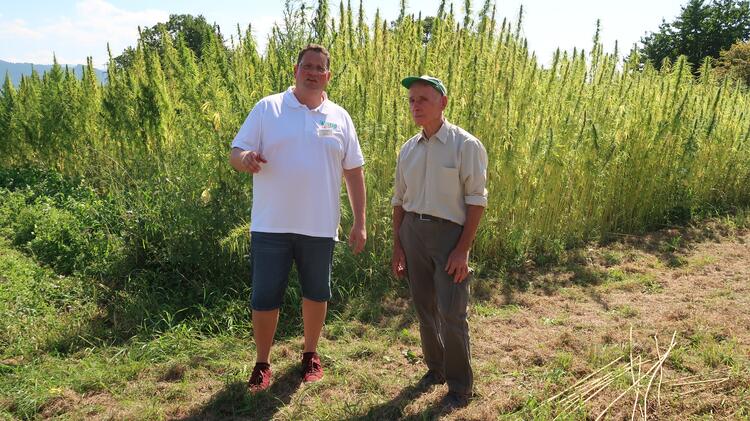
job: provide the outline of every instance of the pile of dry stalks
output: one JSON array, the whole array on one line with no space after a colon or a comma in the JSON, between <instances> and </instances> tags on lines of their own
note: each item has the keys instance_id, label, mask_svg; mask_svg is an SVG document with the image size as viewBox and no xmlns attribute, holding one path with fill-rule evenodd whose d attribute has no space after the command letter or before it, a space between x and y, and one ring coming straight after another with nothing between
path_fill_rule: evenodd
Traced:
<instances>
[{"instance_id":1,"label":"pile of dry stalks","mask_svg":"<svg viewBox=\"0 0 750 421\"><path fill-rule=\"evenodd\" d=\"M587 403L603 392L620 378L630 375L630 386L616 396L594 420L601 420L620 401L628 395L632 396L633 401L631 415L631 420L639 419L648 420L649 415L655 415L661 406L661 397L662 385L670 387L679 397L702 391L727 381L730 377L725 377L702 380L696 375L669 380L664 380L663 365L676 345L676 331L672 335L669 345L662 351L659 345L658 337L654 336L657 360L647 359L633 355L632 327L630 333L630 350L629 361L621 362L624 357L619 357L593 372L566 389L546 400L547 404L554 407L557 415L554 419L559 419L577 412Z\"/></svg>"}]
</instances>

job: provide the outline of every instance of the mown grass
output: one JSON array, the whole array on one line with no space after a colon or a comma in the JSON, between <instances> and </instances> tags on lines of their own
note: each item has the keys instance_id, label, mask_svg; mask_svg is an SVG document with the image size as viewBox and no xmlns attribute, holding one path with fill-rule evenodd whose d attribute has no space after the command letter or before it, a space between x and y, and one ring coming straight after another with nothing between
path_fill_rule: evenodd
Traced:
<instances>
[{"instance_id":1,"label":"mown grass","mask_svg":"<svg viewBox=\"0 0 750 421\"><path fill-rule=\"evenodd\" d=\"M531 282L524 288L512 287L511 303L499 284L512 282L509 274L499 279L478 278L471 311L477 395L471 407L455 414L447 413L437 404L445 389L417 390L415 383L424 370L414 315L403 295L404 286L369 310L359 304L331 314L320 347L327 378L323 383L303 387L298 381L299 332L280 336L274 351L275 384L270 391L253 397L243 388L252 368L254 352L249 328L238 324L232 332L213 332L205 329L205 321L162 313L138 326L134 335L113 334L108 288L94 284L89 277L60 275L26 248L22 254L8 238L0 240L0 301L2 305L0 367L0 417L11 418L219 419L358 420L401 419L582 419L596 415L606 403L604 398L565 412L546 399L618 357L628 357L633 352L646 358L655 356L649 328L640 324L651 311L635 301L592 312L590 321L601 326L591 331L579 312L598 305L591 292L625 294L629 297L671 297L672 291L667 286L655 294L644 289L645 283L631 280L626 266L635 262L624 258L616 265L607 256L614 253L642 257L643 271L673 271L667 265L649 269L650 258L667 259L656 246L649 251L650 240L637 250L621 245L572 256L574 260L543 270L532 278L565 278L564 271L582 265L578 272L601 274L586 279L591 283L565 281L550 293L543 282ZM674 415L687 411L697 417L712 413L739 419L750 417L750 368L743 339L707 314L687 323L661 321L679 331L678 344L666 363L668 379L699 375L698 379L729 378L710 392L722 397L718 401L703 393L679 397L686 389L665 387L661 412ZM627 375L611 386L618 394L629 386ZM636 333L635 343L631 343L623 327L631 325ZM248 310L221 308L233 318ZM565 297L576 297L579 308L564 305ZM652 272L637 275L634 279L655 279ZM631 283L637 287L610 288L610 284ZM734 290L742 284L729 282L720 288ZM606 270L593 263L602 256ZM709 260L719 262L723 257L711 255ZM734 220L745 226L740 214ZM534 304L543 298L547 304Z\"/></svg>"}]
</instances>

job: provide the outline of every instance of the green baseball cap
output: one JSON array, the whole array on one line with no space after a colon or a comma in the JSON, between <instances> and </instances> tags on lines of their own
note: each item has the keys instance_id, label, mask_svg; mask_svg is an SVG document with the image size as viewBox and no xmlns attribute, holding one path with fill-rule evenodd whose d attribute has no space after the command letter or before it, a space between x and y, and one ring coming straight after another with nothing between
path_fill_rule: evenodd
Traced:
<instances>
[{"instance_id":1,"label":"green baseball cap","mask_svg":"<svg viewBox=\"0 0 750 421\"><path fill-rule=\"evenodd\" d=\"M447 95L447 91L443 82L439 79L435 77L427 75L423 75L421 76L410 76L403 79L401 83L404 87L408 89L414 82L419 81L425 82L433 87L444 96Z\"/></svg>"}]
</instances>

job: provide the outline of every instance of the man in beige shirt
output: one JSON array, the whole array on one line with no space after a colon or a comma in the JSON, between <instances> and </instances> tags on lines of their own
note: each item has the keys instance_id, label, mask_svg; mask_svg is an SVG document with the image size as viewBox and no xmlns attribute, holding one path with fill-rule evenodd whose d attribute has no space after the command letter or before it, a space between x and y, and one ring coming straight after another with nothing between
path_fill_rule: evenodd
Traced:
<instances>
[{"instance_id":1,"label":"man in beige shirt","mask_svg":"<svg viewBox=\"0 0 750 421\"><path fill-rule=\"evenodd\" d=\"M401 148L397 162L393 199L393 240L392 273L399 278L407 276L413 302L418 316L423 354L428 370L420 381L420 386L425 387L448 382L448 392L441 403L450 409L467 405L472 393L473 383L467 317L469 290L469 254L483 211L487 204L486 176L488 159L485 149L478 139L459 127L449 123L443 116L448 100L446 89L439 79L429 76L404 78L401 84L409 90L410 110L415 123L422 127L422 131L407 141Z\"/></svg>"}]
</instances>

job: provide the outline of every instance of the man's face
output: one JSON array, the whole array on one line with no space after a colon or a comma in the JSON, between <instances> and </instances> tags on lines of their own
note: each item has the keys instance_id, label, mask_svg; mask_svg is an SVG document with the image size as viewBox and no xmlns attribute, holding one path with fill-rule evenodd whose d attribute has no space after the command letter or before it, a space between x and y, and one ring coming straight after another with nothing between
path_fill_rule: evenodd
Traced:
<instances>
[{"instance_id":1,"label":"man's face","mask_svg":"<svg viewBox=\"0 0 750 421\"><path fill-rule=\"evenodd\" d=\"M319 90L321 91L325 89L330 79L330 72L327 66L327 58L321 53L313 51L307 51L303 56L300 62L294 68L296 86L306 89L313 90Z\"/></svg>"},{"instance_id":2,"label":"man's face","mask_svg":"<svg viewBox=\"0 0 750 421\"><path fill-rule=\"evenodd\" d=\"M423 83L415 82L409 87L409 98L410 110L414 121L417 125L422 126L441 119L442 113L447 104L447 97L440 94L436 89L429 85Z\"/></svg>"}]
</instances>

